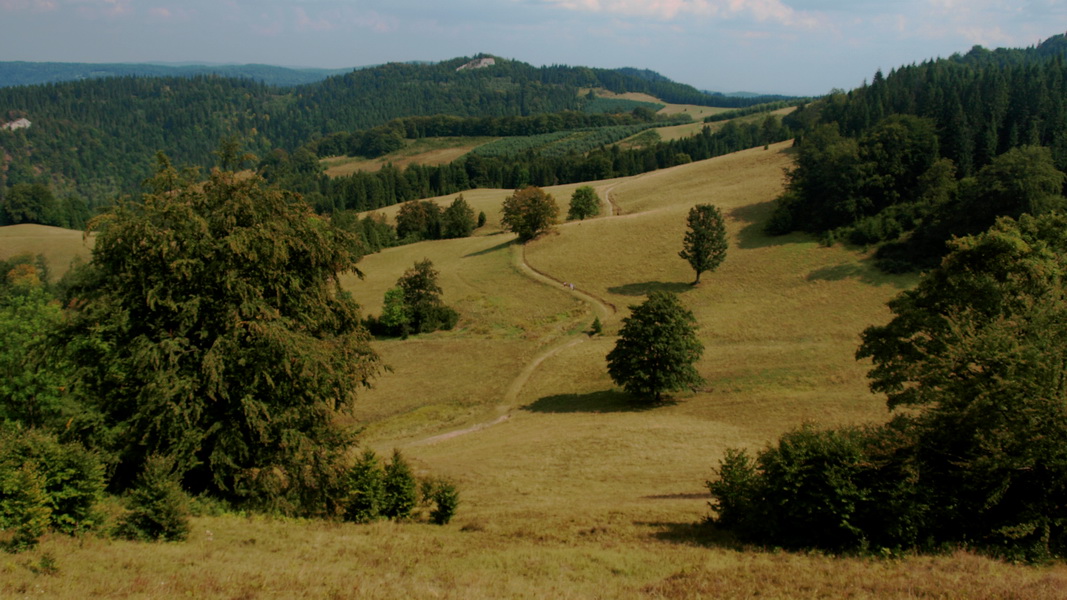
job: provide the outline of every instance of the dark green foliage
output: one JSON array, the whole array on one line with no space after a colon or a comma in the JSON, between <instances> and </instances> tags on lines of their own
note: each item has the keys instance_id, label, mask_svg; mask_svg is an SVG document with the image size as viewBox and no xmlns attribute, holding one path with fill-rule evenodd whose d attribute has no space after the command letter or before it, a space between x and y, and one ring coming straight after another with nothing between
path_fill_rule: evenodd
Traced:
<instances>
[{"instance_id":1,"label":"dark green foliage","mask_svg":"<svg viewBox=\"0 0 1067 600\"><path fill-rule=\"evenodd\" d=\"M525 243L550 230L556 223L559 211L558 206L551 194L545 193L540 187L530 186L516 191L512 195L506 198L502 207L502 217L501 222L505 229L517 234L520 242Z\"/></svg>"},{"instance_id":2,"label":"dark green foliage","mask_svg":"<svg viewBox=\"0 0 1067 600\"><path fill-rule=\"evenodd\" d=\"M483 227L487 221L487 217L484 211L480 211L478 215L477 226L479 228Z\"/></svg>"},{"instance_id":3,"label":"dark green foliage","mask_svg":"<svg viewBox=\"0 0 1067 600\"><path fill-rule=\"evenodd\" d=\"M354 401L356 390L377 372L379 363L354 302L339 289L339 274L354 267L361 254L358 238L330 225L293 196L268 187L260 178L214 169L206 182L176 170L163 158L142 199L122 203L92 224L98 233L89 275L72 293L79 299L68 323L55 339L56 355L65 357L76 367L72 388L81 401L103 414L104 428L112 436L105 449L115 457L113 487L125 490L144 469L147 457L156 454L172 457L186 490L310 515L326 509L328 483L351 436L335 419Z\"/></svg>"},{"instance_id":4,"label":"dark green foliage","mask_svg":"<svg viewBox=\"0 0 1067 600\"><path fill-rule=\"evenodd\" d=\"M383 517L400 520L409 518L418 501L416 479L406 461L398 450L394 450L393 456L389 463L385 465L382 476L382 494L381 513Z\"/></svg>"},{"instance_id":5,"label":"dark green foliage","mask_svg":"<svg viewBox=\"0 0 1067 600\"><path fill-rule=\"evenodd\" d=\"M444 211L441 218L442 225L441 234L443 238L459 238L471 236L476 226L474 211L460 194Z\"/></svg>"},{"instance_id":6,"label":"dark green foliage","mask_svg":"<svg viewBox=\"0 0 1067 600\"><path fill-rule=\"evenodd\" d=\"M410 329L418 333L426 333L442 329L451 329L458 322L458 313L453 309L443 304L440 297L443 292L438 283L438 274L429 258L418 262L396 282L402 293L403 301L410 311Z\"/></svg>"},{"instance_id":7,"label":"dark green foliage","mask_svg":"<svg viewBox=\"0 0 1067 600\"><path fill-rule=\"evenodd\" d=\"M713 271L719 267L724 260L728 246L724 219L717 206L706 204L698 204L689 211L687 219L688 228L684 237L682 250L678 255L689 262L696 273L695 285L699 283L701 274L706 271Z\"/></svg>"},{"instance_id":8,"label":"dark green foliage","mask_svg":"<svg viewBox=\"0 0 1067 600\"><path fill-rule=\"evenodd\" d=\"M145 460L144 469L126 498L128 512L118 524L116 534L126 539L148 541L184 541L190 532L190 514L189 499L182 489L174 459L153 454Z\"/></svg>"},{"instance_id":9,"label":"dark green foliage","mask_svg":"<svg viewBox=\"0 0 1067 600\"><path fill-rule=\"evenodd\" d=\"M999 215L1016 218L1023 213L1038 214L1061 205L1062 179L1058 172L1067 169L1067 83L1061 35L1034 49L989 51L977 48L966 55L901 68L851 93L834 93L787 118L792 127L802 128L796 168L790 173L788 187L766 229L773 234L802 230L863 244L891 242L878 252L879 264L886 268L933 267L946 250L944 243L954 236L972 235L987 229ZM960 178L958 186L944 176Z\"/></svg>"},{"instance_id":10,"label":"dark green foliage","mask_svg":"<svg viewBox=\"0 0 1067 600\"><path fill-rule=\"evenodd\" d=\"M401 243L408 243L416 241L442 239L442 217L440 207L434 202L427 200L414 201L403 204L396 215L396 233Z\"/></svg>"},{"instance_id":11,"label":"dark green foliage","mask_svg":"<svg viewBox=\"0 0 1067 600\"><path fill-rule=\"evenodd\" d=\"M396 246L398 242L396 229L388 223L384 215L380 214L369 214L360 219L355 211L337 211L332 213L331 218L332 224L340 229L358 235L366 252L375 253L385 248Z\"/></svg>"},{"instance_id":12,"label":"dark green foliage","mask_svg":"<svg viewBox=\"0 0 1067 600\"><path fill-rule=\"evenodd\" d=\"M53 435L37 429L26 429L15 426L5 426L0 429L0 530L14 534L8 542L16 548L31 547L45 530L50 529L63 533L74 534L94 527L97 523L97 516L94 511L95 505L103 494L104 476L103 468L98 458L78 444L61 444Z\"/></svg>"},{"instance_id":13,"label":"dark green foliage","mask_svg":"<svg viewBox=\"0 0 1067 600\"><path fill-rule=\"evenodd\" d=\"M911 548L926 542L918 536L929 528L929 500L916 483L914 466L908 446L912 441L908 423L899 421L880 428L848 428L822 431L806 426L783 435L777 443L759 452L753 460L744 450L728 450L718 469L718 478L706 483L714 499L711 505L716 512L715 522L747 542L795 549L811 547L834 551L850 551L881 548Z\"/></svg>"},{"instance_id":14,"label":"dark green foliage","mask_svg":"<svg viewBox=\"0 0 1067 600\"><path fill-rule=\"evenodd\" d=\"M593 322L591 326L591 330L590 331L591 335L600 335L603 331L603 326L599 318L600 317L596 317Z\"/></svg>"},{"instance_id":15,"label":"dark green foliage","mask_svg":"<svg viewBox=\"0 0 1067 600\"><path fill-rule=\"evenodd\" d=\"M442 525L449 523L454 516L460 501L458 488L452 482L445 479L427 479L422 482L421 494L424 502L431 506L429 516L432 523Z\"/></svg>"},{"instance_id":16,"label":"dark green foliage","mask_svg":"<svg viewBox=\"0 0 1067 600\"><path fill-rule=\"evenodd\" d=\"M704 382L693 365L703 353L703 346L696 335L696 323L692 312L682 306L675 295L667 292L654 292L640 305L630 306L631 315L625 318L614 348L607 356L609 376L631 394L660 401L664 392L694 387Z\"/></svg>"},{"instance_id":17,"label":"dark green foliage","mask_svg":"<svg viewBox=\"0 0 1067 600\"><path fill-rule=\"evenodd\" d=\"M662 78L652 80L630 72L562 66L538 67L499 58L491 69L457 70L468 57L432 64L391 64L356 70L298 87L280 89L249 79L206 74L150 77L121 76L0 89L0 102L11 119L26 115L33 123L29 129L0 132L0 147L11 160L0 178L0 189L23 183L49 183L58 198L83 197L91 209L105 204L119 192L134 193L138 184L152 173L146 162L156 151L165 150L182 164L211 165L211 151L224 136L239 136L261 155L280 148L291 153L311 139L318 155L356 153L374 156L399 147L405 139L438 135L522 136L575 128L635 124L635 116L580 113L589 101L577 91L583 88L605 88L617 93L638 92L654 94L666 102L743 107L761 100L709 94ZM388 203L459 192L440 180L436 193L393 197ZM254 66L254 79L279 82L277 70ZM212 67L211 72L237 75L249 67ZM374 209L386 204L357 206L345 201L338 209ZM405 193L397 188L384 188L382 194ZM310 188L294 188L313 200ZM531 182L511 182L512 189Z\"/></svg>"},{"instance_id":18,"label":"dark green foliage","mask_svg":"<svg viewBox=\"0 0 1067 600\"><path fill-rule=\"evenodd\" d=\"M595 190L590 186L579 186L572 195L570 201L567 219L572 220L576 219L580 220L597 215L600 211L601 200Z\"/></svg>"},{"instance_id":19,"label":"dark green foliage","mask_svg":"<svg viewBox=\"0 0 1067 600\"><path fill-rule=\"evenodd\" d=\"M868 328L856 356L872 359L871 389L887 394L890 408L908 407L886 426L862 430L791 433L753 460L731 452L720 469L720 479L708 485L718 499L719 523L758 543L795 546L817 545L835 550L965 544L1011 558L1042 559L1067 554L1067 349L1062 342L1067 336L1067 215L1053 214L1040 217L1002 218L986 233L954 240L942 264L923 277L918 286L889 302L894 317L887 325Z\"/></svg>"},{"instance_id":20,"label":"dark green foliage","mask_svg":"<svg viewBox=\"0 0 1067 600\"><path fill-rule=\"evenodd\" d=\"M343 508L343 520L359 523L368 523L381 517L383 505L385 501L385 491L383 483L384 473L378 457L372 450L367 449L358 459L348 472L345 478L345 487L347 496Z\"/></svg>"}]
</instances>

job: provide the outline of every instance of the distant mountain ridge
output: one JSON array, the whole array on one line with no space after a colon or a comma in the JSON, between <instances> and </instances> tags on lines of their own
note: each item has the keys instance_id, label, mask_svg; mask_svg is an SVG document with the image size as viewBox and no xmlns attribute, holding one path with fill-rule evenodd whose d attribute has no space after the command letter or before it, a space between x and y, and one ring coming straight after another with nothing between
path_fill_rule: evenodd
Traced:
<instances>
[{"instance_id":1,"label":"distant mountain ridge","mask_svg":"<svg viewBox=\"0 0 1067 600\"><path fill-rule=\"evenodd\" d=\"M336 75L341 75L362 67L353 67L337 69L303 68L284 67L261 64L235 65L132 63L75 63L53 62L0 61L0 87L44 84L114 77L136 76L149 77L187 77L199 75L216 75L226 77L251 79L261 83L276 86L293 86L314 83Z\"/></svg>"}]
</instances>

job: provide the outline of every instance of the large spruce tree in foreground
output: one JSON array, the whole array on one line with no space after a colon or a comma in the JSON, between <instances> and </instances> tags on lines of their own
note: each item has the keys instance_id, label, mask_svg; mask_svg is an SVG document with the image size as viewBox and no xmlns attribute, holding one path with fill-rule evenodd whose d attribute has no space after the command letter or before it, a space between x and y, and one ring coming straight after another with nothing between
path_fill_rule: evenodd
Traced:
<instances>
[{"instance_id":1,"label":"large spruce tree in foreground","mask_svg":"<svg viewBox=\"0 0 1067 600\"><path fill-rule=\"evenodd\" d=\"M609 376L631 394L661 400L664 392L694 387L704 382L693 365L703 353L703 346L696 335L696 323L693 314L680 303L675 295L667 292L654 292L640 305L631 306L631 316L625 318L615 348L607 355Z\"/></svg>"},{"instance_id":2,"label":"large spruce tree in foreground","mask_svg":"<svg viewBox=\"0 0 1067 600\"><path fill-rule=\"evenodd\" d=\"M94 220L90 228L97 236L86 282L76 289L70 319L56 343L77 367L73 389L80 399L98 410L108 431L100 436L113 464L113 488L127 488L155 454L171 458L186 490L305 513L328 510L330 487L342 468L339 459L352 440L349 432L338 424L357 392L380 368L362 324L358 307L338 285L338 274L352 269L361 255L358 239L317 216L296 196L269 187L258 177L215 168L204 182L191 171L179 172L161 156L158 170L140 200L120 202L113 211Z\"/></svg>"}]
</instances>

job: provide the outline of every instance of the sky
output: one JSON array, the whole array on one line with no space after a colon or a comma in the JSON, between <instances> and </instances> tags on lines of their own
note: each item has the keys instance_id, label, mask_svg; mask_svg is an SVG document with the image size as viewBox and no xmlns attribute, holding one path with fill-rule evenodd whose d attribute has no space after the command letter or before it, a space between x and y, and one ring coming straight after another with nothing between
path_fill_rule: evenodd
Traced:
<instances>
[{"instance_id":1,"label":"sky","mask_svg":"<svg viewBox=\"0 0 1067 600\"><path fill-rule=\"evenodd\" d=\"M227 63L336 68L364 66L396 61L438 61L484 53L537 65L554 64L608 68L631 67L652 69L676 81L711 91L822 95L836 88L848 90L864 84L879 68L886 73L900 66L967 51L972 47L1027 47L1067 30L1067 0L320 0L0 0L0 61Z\"/></svg>"}]
</instances>

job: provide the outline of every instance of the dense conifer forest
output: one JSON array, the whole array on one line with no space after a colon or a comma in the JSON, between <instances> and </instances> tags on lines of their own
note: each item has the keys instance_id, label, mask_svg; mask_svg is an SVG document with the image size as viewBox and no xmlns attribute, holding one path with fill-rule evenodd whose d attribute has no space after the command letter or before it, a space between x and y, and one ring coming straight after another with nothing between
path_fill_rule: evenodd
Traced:
<instances>
[{"instance_id":1,"label":"dense conifer forest","mask_svg":"<svg viewBox=\"0 0 1067 600\"><path fill-rule=\"evenodd\" d=\"M802 130L797 163L770 227L771 232L801 230L822 234L827 242L840 239L859 244L890 242L878 252L883 265L890 270L932 265L945 251L944 242L952 236L978 233L990 227L998 216L1047 211L1062 206L1063 171L1067 168L1067 41L1061 34L1029 49L987 49L977 46L968 53L899 68L885 75L878 71L870 84L847 93L835 93L787 117L784 122Z\"/></svg>"}]
</instances>

